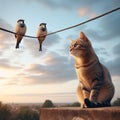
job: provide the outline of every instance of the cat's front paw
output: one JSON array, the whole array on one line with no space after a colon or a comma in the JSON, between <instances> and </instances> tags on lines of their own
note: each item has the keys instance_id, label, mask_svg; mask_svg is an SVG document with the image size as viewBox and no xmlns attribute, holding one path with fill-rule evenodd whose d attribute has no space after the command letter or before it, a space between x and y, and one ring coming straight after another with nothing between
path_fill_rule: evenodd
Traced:
<instances>
[{"instance_id":1,"label":"cat's front paw","mask_svg":"<svg viewBox=\"0 0 120 120\"><path fill-rule=\"evenodd\" d=\"M111 106L109 102L97 103L95 103L89 100L90 99L85 99L84 101L87 107L87 108L91 108L104 107L110 107Z\"/></svg>"},{"instance_id":2,"label":"cat's front paw","mask_svg":"<svg viewBox=\"0 0 120 120\"><path fill-rule=\"evenodd\" d=\"M84 101L88 109L89 108L94 108L98 107L98 104L95 103L90 101L89 99L85 99Z\"/></svg>"}]
</instances>

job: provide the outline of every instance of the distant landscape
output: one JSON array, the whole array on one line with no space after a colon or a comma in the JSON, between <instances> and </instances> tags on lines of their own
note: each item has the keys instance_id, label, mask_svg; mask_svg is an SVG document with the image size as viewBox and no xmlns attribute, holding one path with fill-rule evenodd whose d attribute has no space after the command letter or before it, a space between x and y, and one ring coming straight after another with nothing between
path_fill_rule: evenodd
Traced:
<instances>
[{"instance_id":1,"label":"distant landscape","mask_svg":"<svg viewBox=\"0 0 120 120\"><path fill-rule=\"evenodd\" d=\"M40 108L44 108L59 107L78 107L81 105L77 102L71 103L54 103L50 100L45 100L45 102L43 103L16 103L2 104L4 103L0 102L0 120L9 120L7 119L12 120L39 120L40 114L39 116L39 112ZM116 98L118 99L116 100L112 103L112 106L120 106L120 98Z\"/></svg>"}]
</instances>

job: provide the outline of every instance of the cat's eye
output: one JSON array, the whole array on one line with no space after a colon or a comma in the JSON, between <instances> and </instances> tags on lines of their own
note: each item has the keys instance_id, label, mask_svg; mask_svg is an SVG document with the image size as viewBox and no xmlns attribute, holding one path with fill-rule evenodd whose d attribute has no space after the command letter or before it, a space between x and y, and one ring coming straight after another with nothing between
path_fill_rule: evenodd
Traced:
<instances>
[{"instance_id":1,"label":"cat's eye","mask_svg":"<svg viewBox=\"0 0 120 120\"><path fill-rule=\"evenodd\" d=\"M74 47L77 47L78 44L76 43L75 42Z\"/></svg>"}]
</instances>

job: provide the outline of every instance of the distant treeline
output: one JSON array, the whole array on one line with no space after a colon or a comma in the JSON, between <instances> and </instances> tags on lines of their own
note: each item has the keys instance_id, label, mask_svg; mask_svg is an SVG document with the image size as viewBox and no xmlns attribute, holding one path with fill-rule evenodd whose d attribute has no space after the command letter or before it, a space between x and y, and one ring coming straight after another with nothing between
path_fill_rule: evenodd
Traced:
<instances>
[{"instance_id":1,"label":"distant treeline","mask_svg":"<svg viewBox=\"0 0 120 120\"><path fill-rule=\"evenodd\" d=\"M45 102L41 105L43 106L38 105L36 106L32 106L32 107L25 105L27 106L22 106L16 107L16 108L11 105L3 104L0 102L0 120L39 120L39 109L42 108L58 107L79 107L80 105L78 102L66 104L60 106L59 104L59 106L55 106L51 100L45 100ZM112 106L120 106L120 98L116 98L118 99L116 100L112 103Z\"/></svg>"},{"instance_id":2,"label":"distant treeline","mask_svg":"<svg viewBox=\"0 0 120 120\"><path fill-rule=\"evenodd\" d=\"M34 108L32 109L28 106L22 106L18 108L14 108L13 110L12 106L0 103L0 120L39 120L39 111L36 111L38 110Z\"/></svg>"}]
</instances>

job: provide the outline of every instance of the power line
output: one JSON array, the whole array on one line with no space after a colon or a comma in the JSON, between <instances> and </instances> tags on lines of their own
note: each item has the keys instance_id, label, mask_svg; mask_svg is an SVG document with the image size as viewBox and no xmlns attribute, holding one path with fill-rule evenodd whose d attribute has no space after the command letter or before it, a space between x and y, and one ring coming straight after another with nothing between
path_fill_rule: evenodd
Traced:
<instances>
[{"instance_id":1,"label":"power line","mask_svg":"<svg viewBox=\"0 0 120 120\"><path fill-rule=\"evenodd\" d=\"M85 21L75 25L61 29L47 34L47 36L53 34L57 33L70 29L74 28L87 23L102 17L114 12L118 10L120 10L120 7L117 8L112 10L100 15L95 17L91 19L89 19ZM14 32L0 27L0 30L13 34L17 34ZM24 37L32 38L36 38L38 37L28 35L24 35ZM23 36L23 35L22 34L22 36Z\"/></svg>"},{"instance_id":2,"label":"power line","mask_svg":"<svg viewBox=\"0 0 120 120\"><path fill-rule=\"evenodd\" d=\"M117 8L110 11L100 15L93 18L80 23L73 26L68 27L54 32L50 33L47 34L49 35L54 34L60 32L70 29L72 29L73 28L84 24L97 19L109 14L116 11L120 9L120 7Z\"/></svg>"}]
</instances>

